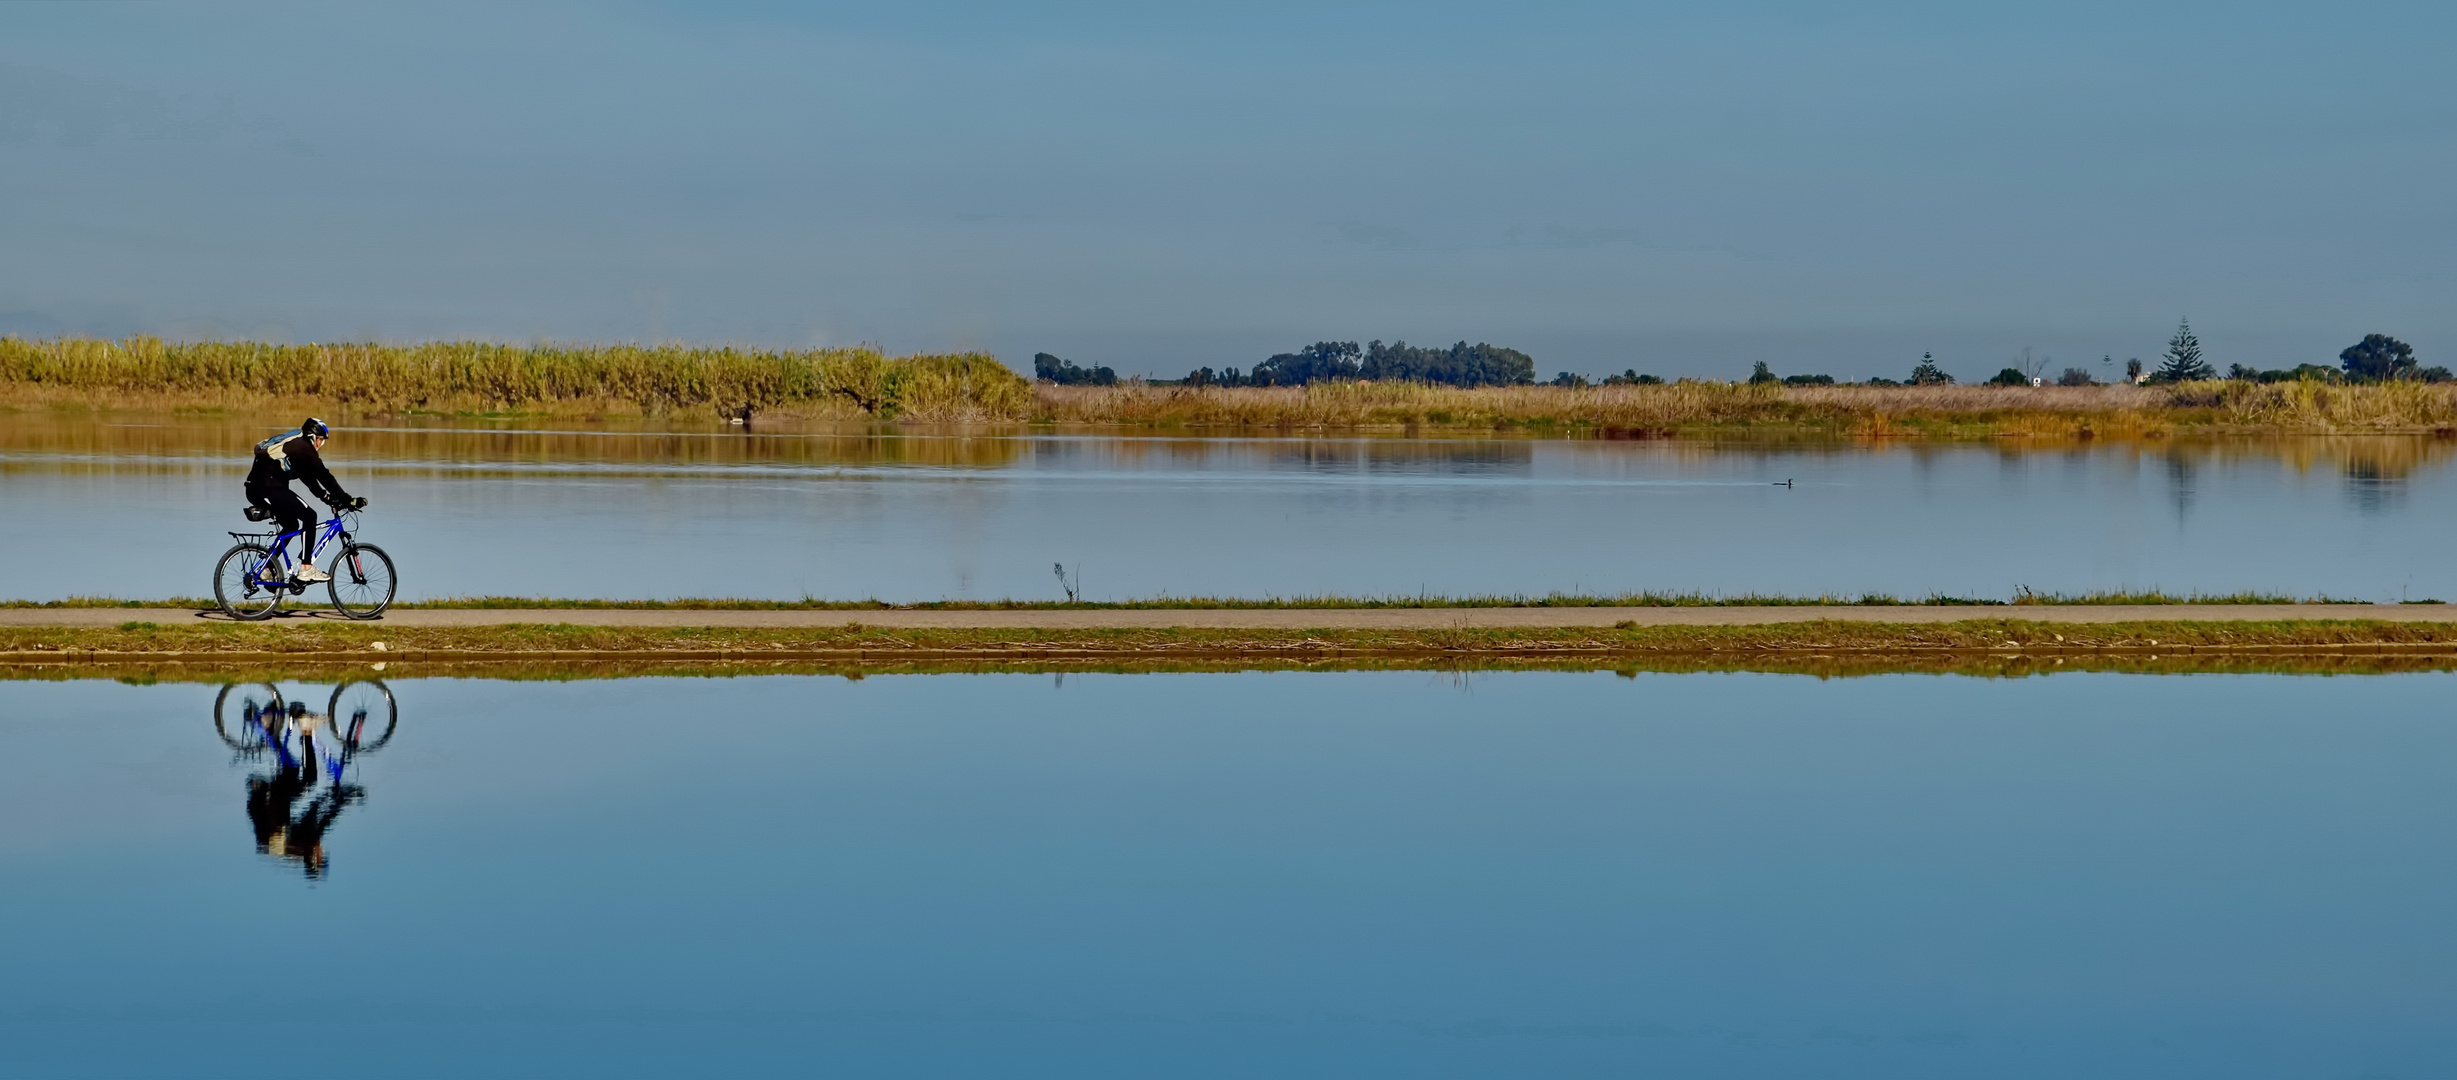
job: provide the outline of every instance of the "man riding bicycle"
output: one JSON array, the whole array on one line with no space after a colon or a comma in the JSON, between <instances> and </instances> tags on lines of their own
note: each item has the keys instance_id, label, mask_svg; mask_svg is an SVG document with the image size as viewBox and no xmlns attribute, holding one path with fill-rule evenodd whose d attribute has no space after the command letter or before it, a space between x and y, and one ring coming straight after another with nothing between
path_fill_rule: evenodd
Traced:
<instances>
[{"instance_id":1,"label":"man riding bicycle","mask_svg":"<svg viewBox=\"0 0 2457 1080\"><path fill-rule=\"evenodd\" d=\"M331 576L315 567L311 561L317 517L288 486L293 478L305 482L311 492L336 511L364 509L368 501L345 493L321 459L320 451L329 438L329 427L311 416L297 429L267 439L257 444L244 488L250 504L267 510L283 530L299 531L299 556L294 565L293 580L304 582L328 581Z\"/></svg>"}]
</instances>

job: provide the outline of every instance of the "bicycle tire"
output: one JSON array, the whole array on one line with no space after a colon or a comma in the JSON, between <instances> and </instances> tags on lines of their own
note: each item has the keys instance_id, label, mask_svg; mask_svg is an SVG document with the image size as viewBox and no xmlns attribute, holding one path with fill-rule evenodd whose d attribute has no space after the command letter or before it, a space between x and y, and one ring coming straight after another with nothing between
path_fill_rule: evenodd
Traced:
<instances>
[{"instance_id":1,"label":"bicycle tire","mask_svg":"<svg viewBox=\"0 0 2457 1080\"><path fill-rule=\"evenodd\" d=\"M351 680L336 686L328 705L327 717L345 752L351 754L370 753L384 746L392 736L398 717L397 704L388 687L381 680ZM358 697L352 699L353 688L358 688Z\"/></svg>"},{"instance_id":2,"label":"bicycle tire","mask_svg":"<svg viewBox=\"0 0 2457 1080\"><path fill-rule=\"evenodd\" d=\"M277 713L285 710L286 706L277 688L269 683L225 684L215 698L213 722L217 735L235 751L251 754L261 751L268 745L261 730L249 722L244 714L269 707ZM244 689L249 692L236 705L238 713L230 712L232 691Z\"/></svg>"},{"instance_id":3,"label":"bicycle tire","mask_svg":"<svg viewBox=\"0 0 2457 1080\"><path fill-rule=\"evenodd\" d=\"M331 569L328 592L334 607L348 618L360 620L377 618L388 608L398 587L393 562L380 547L354 543L346 544Z\"/></svg>"},{"instance_id":4,"label":"bicycle tire","mask_svg":"<svg viewBox=\"0 0 2457 1080\"><path fill-rule=\"evenodd\" d=\"M281 604L283 588L254 579L253 570L270 555L270 550L261 544L240 543L227 550L217 564L214 576L214 594L224 613L235 619L253 621L270 617Z\"/></svg>"}]
</instances>

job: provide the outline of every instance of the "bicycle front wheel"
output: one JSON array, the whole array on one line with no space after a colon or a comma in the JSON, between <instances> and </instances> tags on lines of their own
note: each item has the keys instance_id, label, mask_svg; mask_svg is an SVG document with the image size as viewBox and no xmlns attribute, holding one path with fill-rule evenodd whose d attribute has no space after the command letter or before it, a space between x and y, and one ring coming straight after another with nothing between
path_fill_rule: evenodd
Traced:
<instances>
[{"instance_id":1,"label":"bicycle front wheel","mask_svg":"<svg viewBox=\"0 0 2457 1080\"><path fill-rule=\"evenodd\" d=\"M346 546L332 567L328 590L335 608L351 619L371 619L380 615L393 600L397 584L392 561L382 549L371 545L353 543Z\"/></svg>"},{"instance_id":2,"label":"bicycle front wheel","mask_svg":"<svg viewBox=\"0 0 2457 1080\"><path fill-rule=\"evenodd\" d=\"M388 688L382 681L356 680L341 684L334 691L329 702L327 715L346 752L367 753L379 749L390 741L397 719L397 706Z\"/></svg>"},{"instance_id":3,"label":"bicycle front wheel","mask_svg":"<svg viewBox=\"0 0 2457 1080\"><path fill-rule=\"evenodd\" d=\"M258 576L271 552L261 544L241 543L226 551L217 565L214 578L214 594L223 611L233 619L260 620L271 616L282 600L282 587L261 580Z\"/></svg>"}]
</instances>

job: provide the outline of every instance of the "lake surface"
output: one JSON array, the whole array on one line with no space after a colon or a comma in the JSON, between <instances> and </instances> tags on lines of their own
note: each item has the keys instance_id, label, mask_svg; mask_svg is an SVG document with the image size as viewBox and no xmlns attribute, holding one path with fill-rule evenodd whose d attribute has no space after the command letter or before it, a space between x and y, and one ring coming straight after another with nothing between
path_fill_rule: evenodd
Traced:
<instances>
[{"instance_id":1,"label":"lake surface","mask_svg":"<svg viewBox=\"0 0 2457 1080\"><path fill-rule=\"evenodd\" d=\"M1022 1076L2419 1077L2457 1072L2457 793L2451 675L2313 678L2072 674L2029 678L1403 673L659 678L596 682L394 681L391 736L344 758L328 735L296 774L242 725L239 699L196 684L0 683L0 1076ZM335 687L289 682L277 693L323 714ZM344 696L345 716L384 698L362 683Z\"/></svg>"},{"instance_id":2,"label":"lake surface","mask_svg":"<svg viewBox=\"0 0 2457 1080\"><path fill-rule=\"evenodd\" d=\"M638 598L709 596L894 600L1060 598L1053 563L1077 573L1085 597L1677 592L2010 597L2021 586L2044 592L2137 589L2457 600L2457 563L2445 555L2457 527L2456 442L2425 437L2323 438L2031 447L2010 443L1701 442L1426 438L1214 438L860 430L787 433L436 429L345 429L328 451L345 485L375 502L361 532L400 562L404 599L487 594ZM128 423L13 415L0 421L0 597L205 595L228 529L242 529L240 485L250 447L276 425L230 422Z\"/></svg>"}]
</instances>

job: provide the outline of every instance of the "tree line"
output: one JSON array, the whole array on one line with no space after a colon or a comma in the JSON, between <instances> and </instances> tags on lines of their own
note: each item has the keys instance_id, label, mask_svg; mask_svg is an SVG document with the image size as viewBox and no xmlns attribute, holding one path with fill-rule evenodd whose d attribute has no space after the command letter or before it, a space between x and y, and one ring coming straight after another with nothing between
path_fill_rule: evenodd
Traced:
<instances>
[{"instance_id":1,"label":"tree line","mask_svg":"<svg viewBox=\"0 0 2457 1080\"><path fill-rule=\"evenodd\" d=\"M2457 375L2445 366L2420 367L2411 345L2376 332L2340 352L2337 367L2307 363L2288 369L2260 369L2235 362L2222 377L2204 356L2201 344L2187 321L2181 322L2155 368L2147 367L2139 357L2126 361L2122 382L2152 385L2223 379L2269 383L2299 381L2360 384L2400 381L2443 382L2457 381ZM2067 366L2051 379L2045 372L2050 361L2044 356L2032 361L2026 348L2020 366L2007 366L1982 384L1997 386L2101 386L2099 378L2086 367ZM1925 353L1906 379L1871 378L1860 386L1947 385L1957 381L1934 362L1933 357ZM1747 380L1750 384L1833 385L1837 381L1826 375L1777 376L1761 361ZM2111 355L2101 362L2113 369Z\"/></svg>"},{"instance_id":2,"label":"tree line","mask_svg":"<svg viewBox=\"0 0 2457 1080\"><path fill-rule=\"evenodd\" d=\"M1447 348L1410 346L1403 341L1384 342L1376 340L1361 346L1355 342L1318 342L1292 353L1276 354L1257 364L1251 371L1196 369L1180 382L1185 385L1256 386L1296 386L1335 380L1401 381L1466 387L1524 385L1534 383L1534 361L1528 354L1506 347L1461 341Z\"/></svg>"},{"instance_id":3,"label":"tree line","mask_svg":"<svg viewBox=\"0 0 2457 1080\"><path fill-rule=\"evenodd\" d=\"M1447 348L1411 346L1400 340L1387 343L1377 340L1361 346L1355 342L1318 342L1297 351L1272 355L1250 370L1198 368L1180 380L1151 380L1158 385L1246 387L1296 386L1335 380L1405 381L1465 387L1526 385L1535 382L1533 357L1517 350L1481 342L1472 345L1463 340ZM1034 355L1034 377L1062 385L1114 385L1119 379L1109 367L1083 367L1046 352Z\"/></svg>"},{"instance_id":4,"label":"tree line","mask_svg":"<svg viewBox=\"0 0 2457 1080\"><path fill-rule=\"evenodd\" d=\"M1533 385L1534 360L1522 351L1463 340L1447 348L1424 348L1378 341L1366 343L1325 341L1267 358L1249 371L1201 367L1179 380L1152 380L1159 385L1246 387L1297 386L1328 380L1404 381L1465 387ZM2337 367L2306 362L2290 369L2259 369L2238 362L2230 365L2223 379L2260 382L2315 381L2358 384L2396 381L2457 382L2448 366L2421 367L2410 344L2373 332L2340 353ZM2153 370L2137 357L2126 361L2122 382L2154 385L2220 379L2188 321L2183 320ZM2000 386L2101 386L2100 377L2086 367L2068 366L2050 379L2046 356L2033 360L2026 347L2018 365L2005 367L1982 384ZM1046 352L1034 355L1034 377L1062 385L1112 386L1120 380L1110 367L1081 367ZM1957 380L1925 353L1904 380L1875 377L1858 386L1951 385ZM1666 380L1631 370L1594 380L1569 372L1559 372L1549 385L1569 388L1661 384ZM1777 375L1761 360L1745 382L1794 386L1837 385L1839 380L1824 374ZM2101 361L2113 371L2112 354Z\"/></svg>"},{"instance_id":5,"label":"tree line","mask_svg":"<svg viewBox=\"0 0 2457 1080\"><path fill-rule=\"evenodd\" d=\"M1086 385L1103 386L1116 385L1118 379L1113 369L1106 366L1080 367L1055 355L1044 352L1034 354L1034 378L1062 385Z\"/></svg>"}]
</instances>

